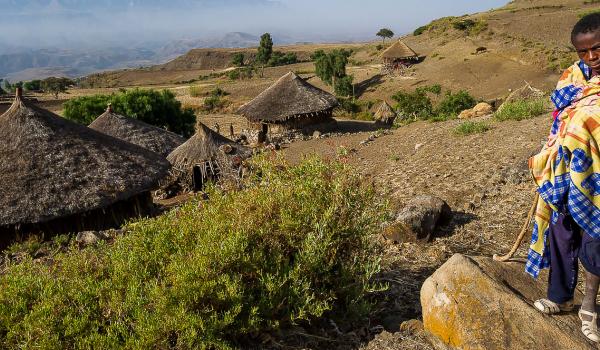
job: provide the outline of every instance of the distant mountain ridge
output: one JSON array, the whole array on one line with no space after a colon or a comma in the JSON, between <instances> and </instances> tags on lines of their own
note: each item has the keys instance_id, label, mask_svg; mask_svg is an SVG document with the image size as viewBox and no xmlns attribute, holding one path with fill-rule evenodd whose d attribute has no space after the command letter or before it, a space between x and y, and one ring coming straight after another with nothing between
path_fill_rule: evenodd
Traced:
<instances>
[{"instance_id":1,"label":"distant mountain ridge","mask_svg":"<svg viewBox=\"0 0 600 350\"><path fill-rule=\"evenodd\" d=\"M45 49L34 50L26 49L13 49L8 53L0 54L0 77L7 77L11 80L30 80L36 78L43 78L54 75L67 75L72 78L95 72L112 69L132 68L163 63L197 48L245 48L257 46L260 40L259 36L242 32L232 32L216 37L201 39L186 39L176 40L155 48L135 48L111 47L89 50L85 49L77 50ZM281 37L273 39L277 45L292 43L294 39Z\"/></svg>"}]
</instances>

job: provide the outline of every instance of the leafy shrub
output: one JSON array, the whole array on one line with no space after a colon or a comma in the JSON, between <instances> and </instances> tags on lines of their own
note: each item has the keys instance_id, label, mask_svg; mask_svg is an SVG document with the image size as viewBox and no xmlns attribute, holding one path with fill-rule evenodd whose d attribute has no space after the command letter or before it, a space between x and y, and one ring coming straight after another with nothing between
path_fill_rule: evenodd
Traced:
<instances>
[{"instance_id":1,"label":"leafy shrub","mask_svg":"<svg viewBox=\"0 0 600 350\"><path fill-rule=\"evenodd\" d=\"M109 95L96 95L74 98L64 104L64 116L68 119L83 124L88 125L105 111L108 103L111 103L115 112L171 131L189 138L194 132L194 127L196 120L194 113L191 109L182 109L181 104L172 92L167 90L158 91L152 90L132 89Z\"/></svg>"},{"instance_id":2,"label":"leafy shrub","mask_svg":"<svg viewBox=\"0 0 600 350\"><path fill-rule=\"evenodd\" d=\"M355 99L351 98L338 98L339 106L338 108L344 112L352 114L357 113L361 111L361 107L360 105Z\"/></svg>"},{"instance_id":3,"label":"leafy shrub","mask_svg":"<svg viewBox=\"0 0 600 350\"><path fill-rule=\"evenodd\" d=\"M468 135L478 133L482 133L489 130L490 126L487 124L483 122L478 122L468 121L462 123L458 126L454 130L456 134L463 135Z\"/></svg>"},{"instance_id":4,"label":"leafy shrub","mask_svg":"<svg viewBox=\"0 0 600 350\"><path fill-rule=\"evenodd\" d=\"M341 96L346 96L345 97L354 95L353 94L353 76L349 75L339 78L335 79L334 90L336 94L336 95Z\"/></svg>"},{"instance_id":5,"label":"leafy shrub","mask_svg":"<svg viewBox=\"0 0 600 350\"><path fill-rule=\"evenodd\" d=\"M271 57L268 62L268 66L280 66L285 65L294 64L298 62L297 55L294 53L289 53L285 54L281 52L277 51L274 51Z\"/></svg>"},{"instance_id":6,"label":"leafy shrub","mask_svg":"<svg viewBox=\"0 0 600 350\"><path fill-rule=\"evenodd\" d=\"M204 105L204 109L207 111L213 111L221 108L224 107L226 102L219 96L210 96L206 98L205 98L203 103Z\"/></svg>"},{"instance_id":7,"label":"leafy shrub","mask_svg":"<svg viewBox=\"0 0 600 350\"><path fill-rule=\"evenodd\" d=\"M427 29L428 31L429 26L427 25L423 25L425 26L421 26L414 30L413 35L416 36L423 34Z\"/></svg>"},{"instance_id":8,"label":"leafy shrub","mask_svg":"<svg viewBox=\"0 0 600 350\"><path fill-rule=\"evenodd\" d=\"M383 50L385 46L383 44L379 44L377 45L376 46L376 50L379 51Z\"/></svg>"},{"instance_id":9,"label":"leafy shrub","mask_svg":"<svg viewBox=\"0 0 600 350\"><path fill-rule=\"evenodd\" d=\"M464 110L469 109L475 106L476 101L467 91L461 90L455 93L447 91L443 99L441 100L436 109L436 114L440 115L444 115L449 117L453 117L457 115Z\"/></svg>"},{"instance_id":10,"label":"leafy shrub","mask_svg":"<svg viewBox=\"0 0 600 350\"><path fill-rule=\"evenodd\" d=\"M474 20L470 19L462 19L464 20L459 20L452 23L452 27L455 29L463 31L465 31L476 25L476 23Z\"/></svg>"},{"instance_id":11,"label":"leafy shrub","mask_svg":"<svg viewBox=\"0 0 600 350\"><path fill-rule=\"evenodd\" d=\"M68 252L55 254L52 265L37 263L29 258L18 264L8 265L0 276L0 348L60 348L231 349L251 335L324 316L338 322L363 315L369 308L364 296L376 288L369 280L380 269L373 237L379 230L384 210L372 186L367 185L352 171L341 164L309 159L294 167L283 167L263 161L255 165L260 176L250 177L245 188L237 192L223 193L214 188L208 190L209 201L196 199L155 219L147 219L128 226L125 234L110 244L102 243L82 250L72 247Z\"/></svg>"},{"instance_id":12,"label":"leafy shrub","mask_svg":"<svg viewBox=\"0 0 600 350\"><path fill-rule=\"evenodd\" d=\"M535 99L533 100L516 100L518 101L504 103L498 111L494 115L495 119L500 121L513 120L518 120L528 119L545 113L548 109L547 103L545 99Z\"/></svg>"},{"instance_id":13,"label":"leafy shrub","mask_svg":"<svg viewBox=\"0 0 600 350\"><path fill-rule=\"evenodd\" d=\"M227 77L231 80L241 80L250 79L252 78L254 73L254 69L251 67L241 67L243 68L239 68L231 70L226 73Z\"/></svg>"},{"instance_id":14,"label":"leafy shrub","mask_svg":"<svg viewBox=\"0 0 600 350\"><path fill-rule=\"evenodd\" d=\"M405 92L401 91L392 96L392 97L397 103L395 107L399 114L406 118L415 119L428 119L433 113L433 105L431 100L427 95L425 90L417 88L414 92Z\"/></svg>"},{"instance_id":15,"label":"leafy shrub","mask_svg":"<svg viewBox=\"0 0 600 350\"><path fill-rule=\"evenodd\" d=\"M41 90L42 82L41 80L34 80L30 81L24 82L23 87L25 90L32 91L37 91Z\"/></svg>"},{"instance_id":16,"label":"leafy shrub","mask_svg":"<svg viewBox=\"0 0 600 350\"><path fill-rule=\"evenodd\" d=\"M240 67L244 66L244 61L245 57L244 53L240 52L236 53L235 53L232 58L231 64L236 67Z\"/></svg>"}]
</instances>

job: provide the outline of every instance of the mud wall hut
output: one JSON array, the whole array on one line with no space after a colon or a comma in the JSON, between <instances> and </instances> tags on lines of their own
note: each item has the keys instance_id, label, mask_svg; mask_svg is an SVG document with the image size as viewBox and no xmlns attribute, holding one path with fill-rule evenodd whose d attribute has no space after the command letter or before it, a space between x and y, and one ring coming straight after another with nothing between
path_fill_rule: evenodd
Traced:
<instances>
[{"instance_id":1,"label":"mud wall hut","mask_svg":"<svg viewBox=\"0 0 600 350\"><path fill-rule=\"evenodd\" d=\"M153 206L150 192L168 172L170 165L164 158L153 152L69 121L48 111L35 106L23 98L19 90L12 105L7 112L0 116L0 214L0 247L17 236L33 233L51 234L104 229L120 225L126 219L147 214Z\"/></svg>"},{"instance_id":2,"label":"mud wall hut","mask_svg":"<svg viewBox=\"0 0 600 350\"><path fill-rule=\"evenodd\" d=\"M240 107L237 113L243 115L253 128L268 132L283 133L289 131L298 131L311 132L311 128L321 125L335 124L332 114L333 109L338 106L338 101L334 96L310 84L292 72L290 72L260 94L254 99Z\"/></svg>"}]
</instances>

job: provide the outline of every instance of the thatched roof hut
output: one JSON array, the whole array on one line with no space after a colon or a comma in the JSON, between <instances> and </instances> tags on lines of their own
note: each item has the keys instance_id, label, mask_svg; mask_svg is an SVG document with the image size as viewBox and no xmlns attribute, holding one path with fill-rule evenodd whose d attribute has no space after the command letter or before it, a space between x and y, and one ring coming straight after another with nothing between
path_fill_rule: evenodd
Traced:
<instances>
[{"instance_id":1,"label":"thatched roof hut","mask_svg":"<svg viewBox=\"0 0 600 350\"><path fill-rule=\"evenodd\" d=\"M407 45L402 41L398 40L382 53L382 56L385 62L387 60L393 61L394 60L415 59L418 59L418 55Z\"/></svg>"},{"instance_id":2,"label":"thatched roof hut","mask_svg":"<svg viewBox=\"0 0 600 350\"><path fill-rule=\"evenodd\" d=\"M169 155L173 150L186 141L184 138L176 134L136 119L120 115L114 112L110 104L106 111L88 126L92 129L150 150L165 157Z\"/></svg>"},{"instance_id":3,"label":"thatched roof hut","mask_svg":"<svg viewBox=\"0 0 600 350\"><path fill-rule=\"evenodd\" d=\"M312 85L294 73L290 72L260 94L256 98L239 108L238 113L244 116L252 123L277 124L297 123L301 124L316 122L323 118L331 117L331 112L338 104L337 99L332 95Z\"/></svg>"},{"instance_id":4,"label":"thatched roof hut","mask_svg":"<svg viewBox=\"0 0 600 350\"><path fill-rule=\"evenodd\" d=\"M144 214L152 205L150 193L160 179L167 175L170 165L162 156L148 150L74 123L33 105L23 98L19 88L14 102L7 112L0 116L0 217L0 239L10 239L15 234L39 231L53 233L114 227L130 216Z\"/></svg>"},{"instance_id":5,"label":"thatched roof hut","mask_svg":"<svg viewBox=\"0 0 600 350\"><path fill-rule=\"evenodd\" d=\"M376 123L386 125L392 125L397 116L395 111L392 108L385 100L380 106L376 112L374 116Z\"/></svg>"},{"instance_id":6,"label":"thatched roof hut","mask_svg":"<svg viewBox=\"0 0 600 350\"><path fill-rule=\"evenodd\" d=\"M172 165L177 179L186 187L191 190L201 190L206 182L212 180L216 180L219 176L229 174L238 169L244 159L250 157L252 153L250 149L244 146L240 145L208 128L207 126L199 122L197 128L196 133L188 140L173 151L167 158Z\"/></svg>"}]
</instances>

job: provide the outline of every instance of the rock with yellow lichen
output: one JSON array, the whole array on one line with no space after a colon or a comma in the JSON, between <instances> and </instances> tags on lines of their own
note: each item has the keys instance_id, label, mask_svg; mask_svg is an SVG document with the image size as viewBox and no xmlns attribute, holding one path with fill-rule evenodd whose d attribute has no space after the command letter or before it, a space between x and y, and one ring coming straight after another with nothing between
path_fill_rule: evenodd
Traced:
<instances>
[{"instance_id":1,"label":"rock with yellow lichen","mask_svg":"<svg viewBox=\"0 0 600 350\"><path fill-rule=\"evenodd\" d=\"M421 302L425 330L436 336L447 345L461 349L597 349L587 341L580 331L580 322L575 312L550 316L539 313L533 306L533 301L544 296L547 283L544 275L537 282L524 272L524 263L520 262L498 263L489 258L464 256L457 253L426 280L421 289ZM575 298L576 304L582 299L579 292Z\"/></svg>"}]
</instances>

